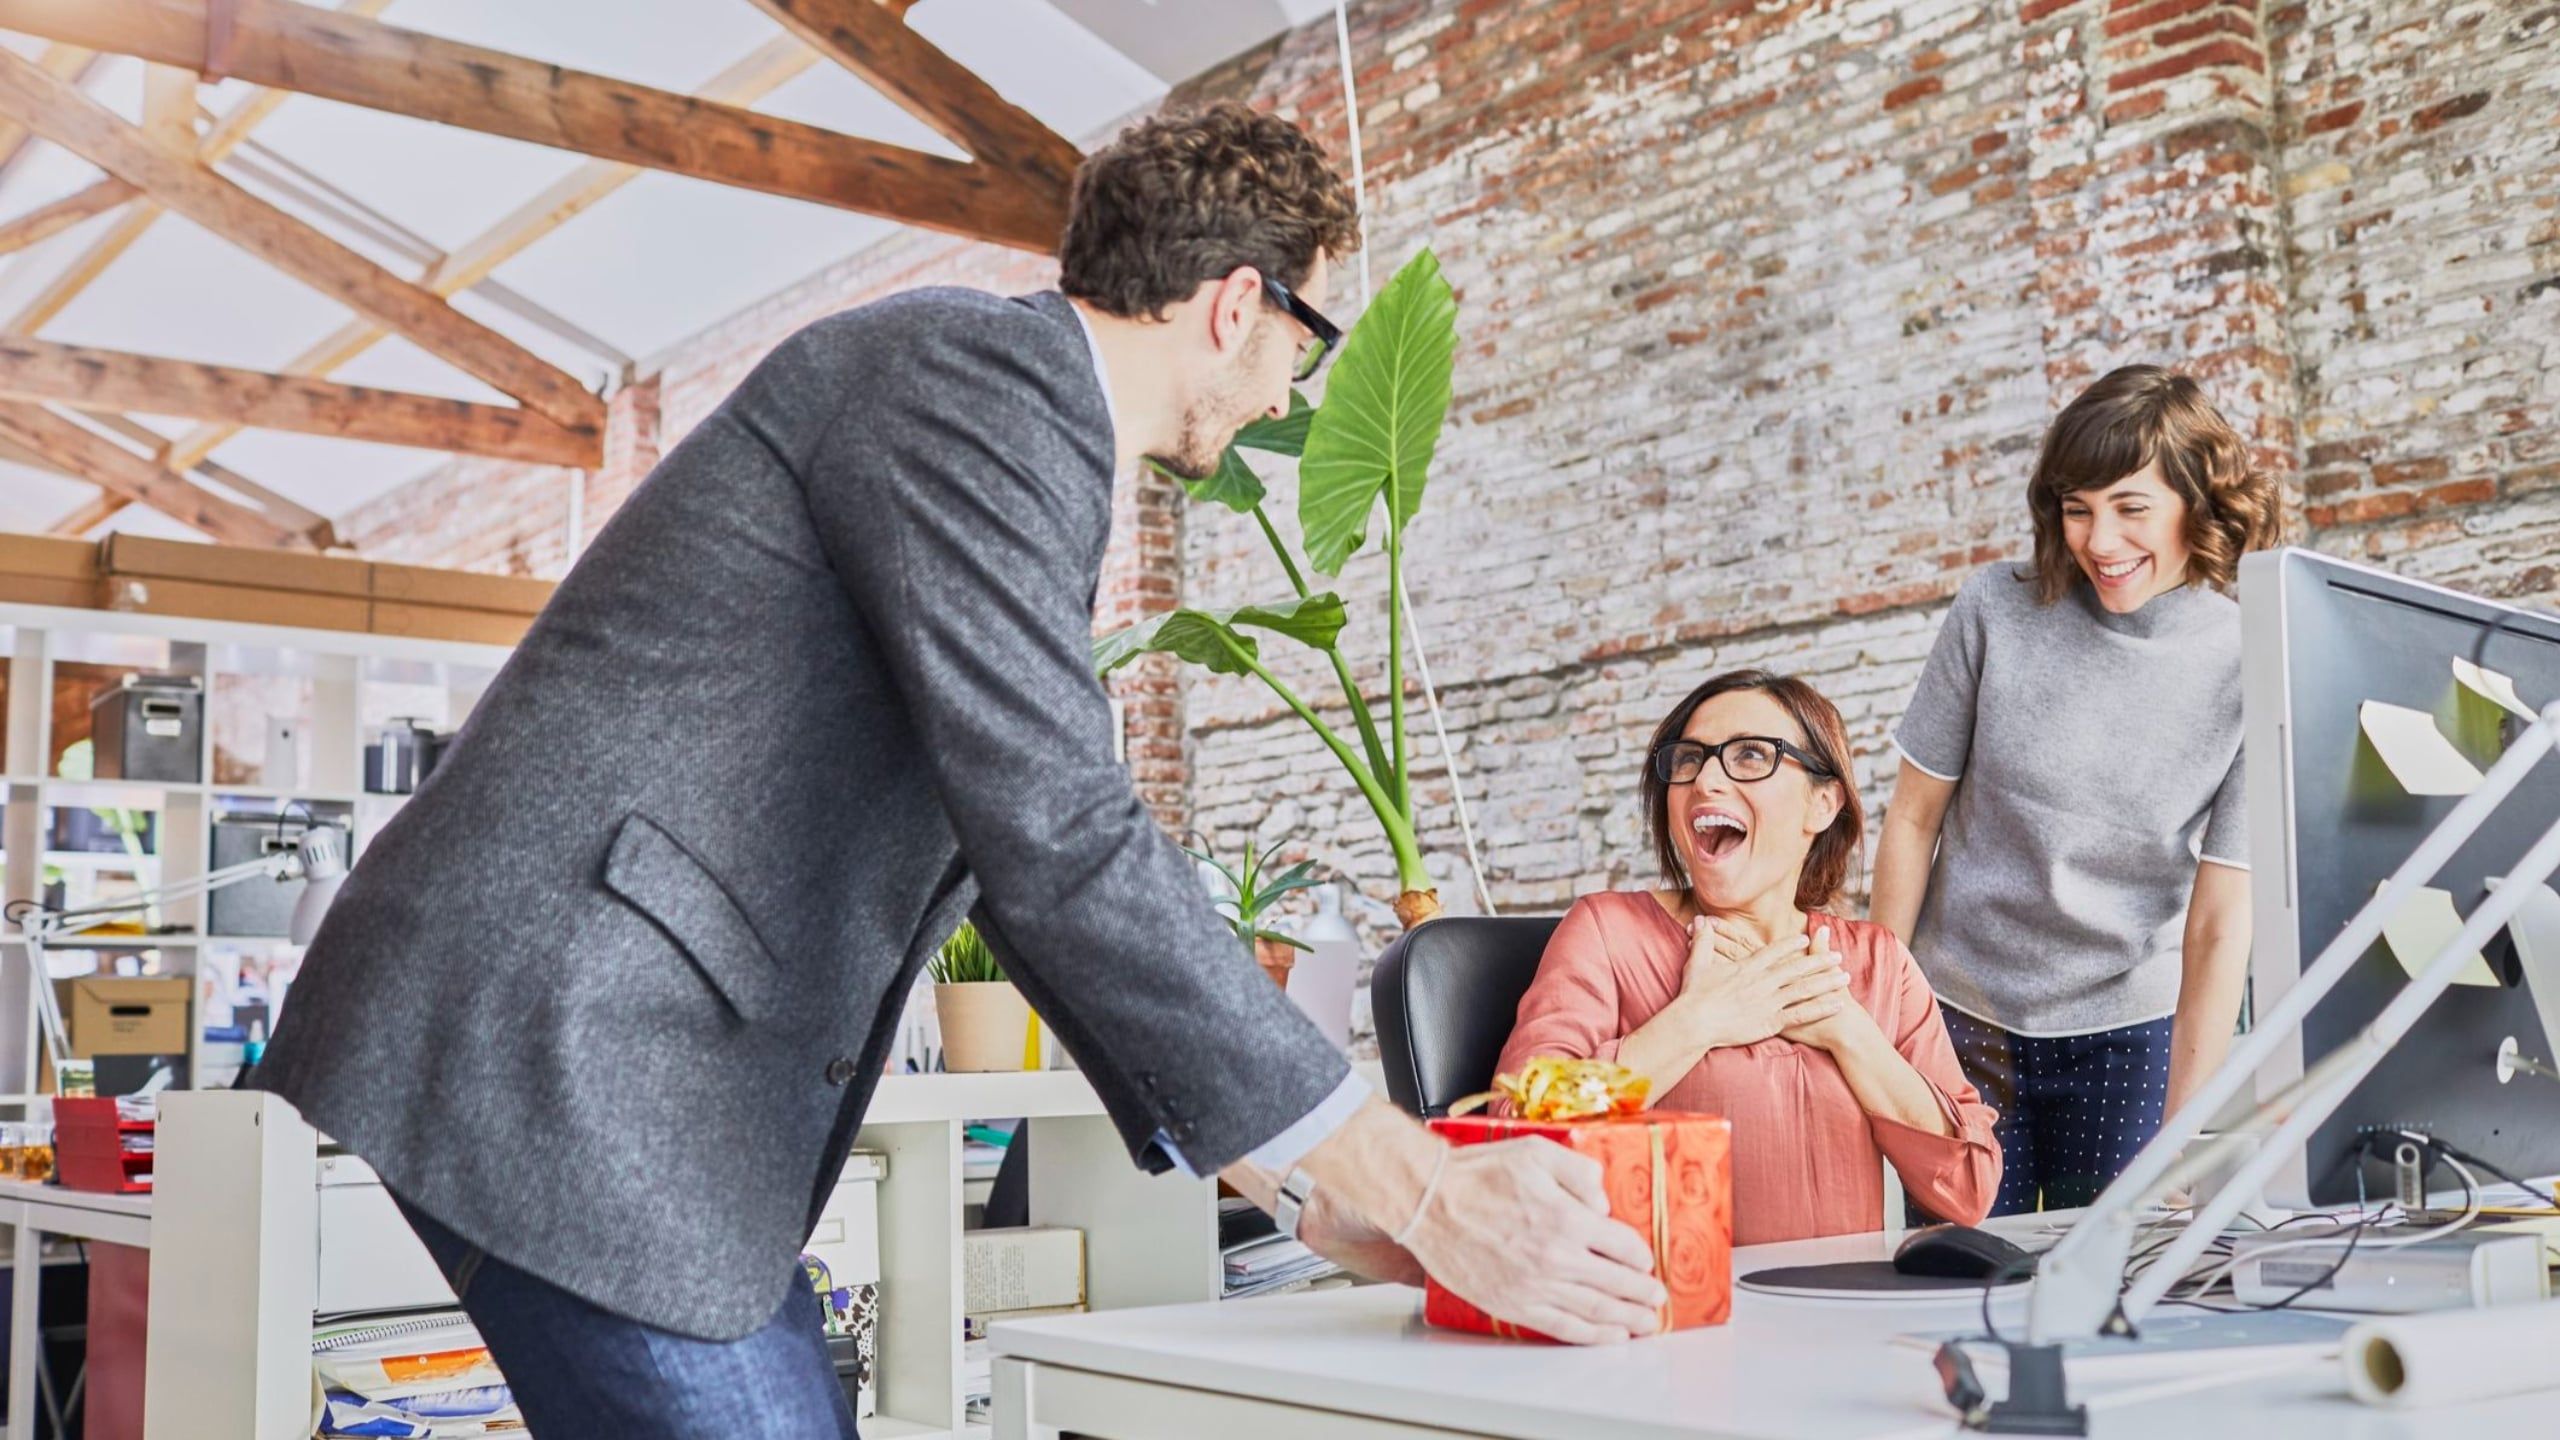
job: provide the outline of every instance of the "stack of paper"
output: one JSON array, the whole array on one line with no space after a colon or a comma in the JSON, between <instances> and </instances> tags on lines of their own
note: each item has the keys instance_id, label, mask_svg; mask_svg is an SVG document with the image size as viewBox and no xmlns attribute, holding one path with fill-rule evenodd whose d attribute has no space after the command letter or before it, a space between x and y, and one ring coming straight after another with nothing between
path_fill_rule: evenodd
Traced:
<instances>
[{"instance_id":1,"label":"stack of paper","mask_svg":"<svg viewBox=\"0 0 2560 1440\"><path fill-rule=\"evenodd\" d=\"M1277 1234L1227 1250L1224 1256L1224 1298L1235 1299L1304 1288L1312 1282L1339 1273L1339 1268L1294 1239Z\"/></svg>"},{"instance_id":2,"label":"stack of paper","mask_svg":"<svg viewBox=\"0 0 2560 1440\"><path fill-rule=\"evenodd\" d=\"M319 1394L314 1433L323 1436L395 1437L399 1440L441 1440L520 1433L525 1427L509 1388L467 1316L456 1309L390 1317L368 1317L319 1326L313 1336L315 1383Z\"/></svg>"}]
</instances>

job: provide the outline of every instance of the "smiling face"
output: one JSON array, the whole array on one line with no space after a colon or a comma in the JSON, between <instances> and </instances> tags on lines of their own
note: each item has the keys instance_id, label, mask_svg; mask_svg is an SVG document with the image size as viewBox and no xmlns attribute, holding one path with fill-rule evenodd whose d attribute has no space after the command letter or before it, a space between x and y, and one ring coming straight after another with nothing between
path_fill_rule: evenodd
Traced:
<instances>
[{"instance_id":1,"label":"smiling face","mask_svg":"<svg viewBox=\"0 0 2560 1440\"><path fill-rule=\"evenodd\" d=\"M1781 758L1776 772L1758 781L1736 782L1718 761L1709 761L1692 780L1667 787L1668 811L1696 897L1702 906L1725 911L1748 909L1775 890L1792 904L1813 843L1840 814L1844 796L1838 782L1817 779L1792 758ZM1681 736L1712 747L1741 736L1770 737L1812 752L1812 742L1785 707L1763 690L1735 690L1709 697L1691 717Z\"/></svg>"},{"instance_id":2,"label":"smiling face","mask_svg":"<svg viewBox=\"0 0 2560 1440\"><path fill-rule=\"evenodd\" d=\"M2060 505L2064 544L2106 609L2119 614L2135 612L2152 599L2185 583L2192 553L2187 538L2188 504L2164 479L2155 461L2105 487L2064 495Z\"/></svg>"}]
</instances>

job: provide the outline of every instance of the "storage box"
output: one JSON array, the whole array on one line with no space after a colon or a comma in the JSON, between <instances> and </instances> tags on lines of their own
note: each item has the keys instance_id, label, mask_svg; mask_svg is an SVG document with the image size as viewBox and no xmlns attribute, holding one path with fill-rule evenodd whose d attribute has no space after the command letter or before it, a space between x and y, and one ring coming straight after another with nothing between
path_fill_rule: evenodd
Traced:
<instances>
[{"instance_id":1,"label":"storage box","mask_svg":"<svg viewBox=\"0 0 2560 1440\"><path fill-rule=\"evenodd\" d=\"M371 563L361 560L282 550L167 540L119 532L110 535L97 546L94 572L109 577L135 577L197 583L226 589L283 592L364 599L372 593Z\"/></svg>"},{"instance_id":2,"label":"storage box","mask_svg":"<svg viewBox=\"0 0 2560 1440\"><path fill-rule=\"evenodd\" d=\"M131 673L92 697L90 710L94 776L101 779L148 780L187 784L198 783L202 774L203 684L199 677Z\"/></svg>"},{"instance_id":3,"label":"storage box","mask_svg":"<svg viewBox=\"0 0 2560 1440\"><path fill-rule=\"evenodd\" d=\"M1653 1111L1549 1123L1476 1116L1431 1119L1432 1130L1459 1146L1540 1135L1601 1162L1612 1215L1646 1237L1655 1254L1656 1273L1670 1291L1662 1322L1665 1331L1725 1323L1731 1313L1731 1125L1720 1117ZM1424 1318L1434 1326L1531 1339L1551 1338L1494 1319L1434 1281L1427 1283Z\"/></svg>"},{"instance_id":4,"label":"storage box","mask_svg":"<svg viewBox=\"0 0 2560 1440\"><path fill-rule=\"evenodd\" d=\"M133 575L110 575L100 582L99 608L123 612L177 616L225 622L364 632L370 619L369 601L358 597Z\"/></svg>"},{"instance_id":5,"label":"storage box","mask_svg":"<svg viewBox=\"0 0 2560 1440\"><path fill-rule=\"evenodd\" d=\"M79 607L94 606L98 577L98 545L91 541L41 536L0 534L0 602Z\"/></svg>"},{"instance_id":6,"label":"storage box","mask_svg":"<svg viewBox=\"0 0 2560 1440\"><path fill-rule=\"evenodd\" d=\"M283 883L251 878L225 886L206 896L206 933L226 937L289 937L293 912L308 882L298 879ZM293 850L310 823L302 818L255 812L236 812L218 815L211 823L210 869L216 871Z\"/></svg>"},{"instance_id":7,"label":"storage box","mask_svg":"<svg viewBox=\"0 0 2560 1440\"><path fill-rule=\"evenodd\" d=\"M1082 1231L1066 1227L1017 1227L966 1232L963 1237L964 1314L1076 1305L1084 1302L1084 1237Z\"/></svg>"},{"instance_id":8,"label":"storage box","mask_svg":"<svg viewBox=\"0 0 2560 1440\"><path fill-rule=\"evenodd\" d=\"M144 977L83 976L59 983L68 991L64 1009L73 1058L90 1058L102 1055L134 1055L185 1054L188 1050L188 1019L193 983L185 977Z\"/></svg>"},{"instance_id":9,"label":"storage box","mask_svg":"<svg viewBox=\"0 0 2560 1440\"><path fill-rule=\"evenodd\" d=\"M552 582L528 577L498 575L376 562L371 565L372 595L379 602L391 602L420 607L491 612L527 617L537 614L548 602L555 587Z\"/></svg>"}]
</instances>

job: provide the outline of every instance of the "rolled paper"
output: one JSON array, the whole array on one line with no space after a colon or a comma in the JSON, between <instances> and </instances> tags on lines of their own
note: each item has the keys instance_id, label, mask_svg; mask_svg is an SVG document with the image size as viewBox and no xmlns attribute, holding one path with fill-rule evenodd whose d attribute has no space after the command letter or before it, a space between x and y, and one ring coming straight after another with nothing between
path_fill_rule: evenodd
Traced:
<instances>
[{"instance_id":1,"label":"rolled paper","mask_svg":"<svg viewBox=\"0 0 2560 1440\"><path fill-rule=\"evenodd\" d=\"M1650 1080L1632 1070L1609 1061L1543 1056L1528 1060L1518 1075L1496 1075L1493 1090L1461 1099L1449 1108L1450 1116L1463 1116L1483 1107L1498 1097L1511 1101L1516 1118L1539 1123L1631 1115L1644 1111Z\"/></svg>"},{"instance_id":2,"label":"rolled paper","mask_svg":"<svg viewBox=\"0 0 2560 1440\"><path fill-rule=\"evenodd\" d=\"M2464 1403L2560 1387L2560 1302L2546 1300L2513 1305L2388 1317L2359 1324L2346 1332L2341 1358L2350 1394L2365 1404L2394 1408L2420 1408Z\"/></svg>"}]
</instances>

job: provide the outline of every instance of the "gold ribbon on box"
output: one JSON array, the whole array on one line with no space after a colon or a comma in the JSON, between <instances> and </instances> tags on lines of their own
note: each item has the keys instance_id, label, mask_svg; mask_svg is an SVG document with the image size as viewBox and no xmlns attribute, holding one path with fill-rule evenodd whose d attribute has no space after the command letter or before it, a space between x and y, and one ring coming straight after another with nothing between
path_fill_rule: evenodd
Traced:
<instances>
[{"instance_id":1,"label":"gold ribbon on box","mask_svg":"<svg viewBox=\"0 0 2560 1440\"><path fill-rule=\"evenodd\" d=\"M1447 1114L1464 1116L1489 1105L1496 1097L1509 1100L1517 1118L1533 1123L1562 1123L1636 1115L1644 1111L1650 1080L1626 1067L1608 1061L1547 1056L1529 1059L1518 1075L1496 1075L1493 1089L1454 1102ZM1669 1181L1664 1125L1646 1123L1650 1166L1651 1241L1658 1271L1667 1265L1671 1252ZM1527 1332L1507 1322L1489 1317L1497 1337L1522 1338ZM1668 1294L1658 1313L1663 1331L1671 1328L1671 1303Z\"/></svg>"},{"instance_id":2,"label":"gold ribbon on box","mask_svg":"<svg viewBox=\"0 0 2560 1440\"><path fill-rule=\"evenodd\" d=\"M1535 1123L1552 1123L1637 1114L1644 1109L1651 1082L1644 1076L1611 1061L1545 1056L1528 1059L1518 1075L1496 1075L1493 1089L1466 1097L1448 1107L1451 1117L1466 1116L1500 1098L1509 1100L1517 1118Z\"/></svg>"}]
</instances>

